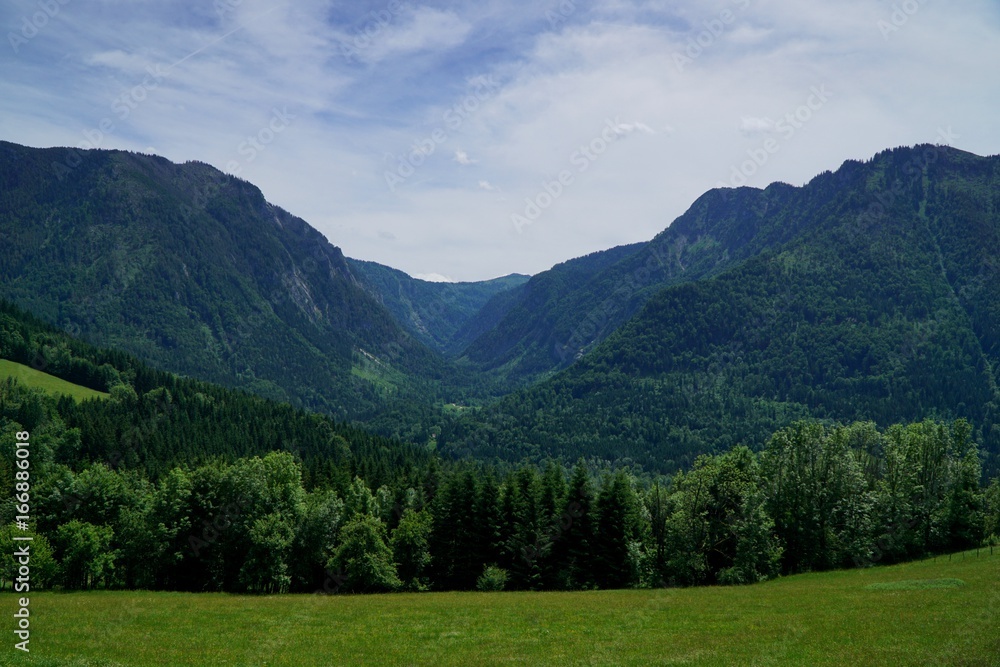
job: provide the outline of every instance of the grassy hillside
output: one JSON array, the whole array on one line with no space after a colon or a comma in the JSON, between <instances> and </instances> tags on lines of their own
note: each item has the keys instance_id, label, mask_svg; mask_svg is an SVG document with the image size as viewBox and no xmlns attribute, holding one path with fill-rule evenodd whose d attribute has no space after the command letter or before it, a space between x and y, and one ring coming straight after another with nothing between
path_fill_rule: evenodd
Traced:
<instances>
[{"instance_id":1,"label":"grassy hillside","mask_svg":"<svg viewBox=\"0 0 1000 667\"><path fill-rule=\"evenodd\" d=\"M94 398L101 399L109 398L109 394L71 383L56 377L15 362L0 359L0 381L9 377L16 378L19 382L29 387L39 388L52 395L68 395L77 400L85 400Z\"/></svg>"},{"instance_id":2,"label":"grassy hillside","mask_svg":"<svg viewBox=\"0 0 1000 667\"><path fill-rule=\"evenodd\" d=\"M670 664L713 665L1000 665L1000 553L972 552L897 566L796 576L748 587L548 593L441 593L417 595L244 597L209 594L126 593L36 594L32 596L32 654L26 658L7 646L0 655L0 664L53 666L238 665L309 666L323 664L352 665L635 665ZM5 595L2 602L13 610L13 596Z\"/></svg>"}]
</instances>

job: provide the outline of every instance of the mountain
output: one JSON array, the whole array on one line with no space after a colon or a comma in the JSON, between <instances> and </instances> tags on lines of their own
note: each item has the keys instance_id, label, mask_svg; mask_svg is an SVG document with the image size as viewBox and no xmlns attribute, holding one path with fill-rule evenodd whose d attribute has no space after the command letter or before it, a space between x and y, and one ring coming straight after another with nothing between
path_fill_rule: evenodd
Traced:
<instances>
[{"instance_id":1,"label":"mountain","mask_svg":"<svg viewBox=\"0 0 1000 667\"><path fill-rule=\"evenodd\" d=\"M526 380L552 369L551 342L561 317L571 306L563 303L566 293L576 293L583 289L607 267L637 251L643 243L613 248L564 262L532 278L519 290L500 296L484 308L481 315L471 320L463 337L468 340L471 334L477 335L464 350L462 356L484 371L499 371L509 379Z\"/></svg>"},{"instance_id":2,"label":"mountain","mask_svg":"<svg viewBox=\"0 0 1000 667\"><path fill-rule=\"evenodd\" d=\"M686 239L683 249L666 258L660 274L663 285L649 295L636 314L566 370L537 385L512 394L486 410L466 415L446 428L439 443L460 453L486 457L594 456L637 462L651 469L670 470L690 463L699 453L724 450L738 443L761 446L769 433L795 419L870 420L883 424L932 416L968 418L993 456L1000 446L1000 156L984 158L945 147L923 146L883 152L868 162L847 161L836 173L826 172L800 188L778 183L765 189L716 190L705 195L657 239L663 249ZM633 307L636 292L625 268L636 266L647 248L602 271L602 280L617 272L621 299L605 303L614 320ZM559 320L548 313L537 315L536 322ZM616 294L604 285L592 293Z\"/></svg>"},{"instance_id":3,"label":"mountain","mask_svg":"<svg viewBox=\"0 0 1000 667\"><path fill-rule=\"evenodd\" d=\"M632 317L653 295L666 286L695 281L717 274L768 247L789 240L809 219L802 217L785 220L778 226L768 212L785 205L796 189L779 183L760 195L750 189L712 191L697 200L687 212L649 242L624 246L566 262L531 278L514 305L509 305L492 327L477 334L463 354L480 369L502 375L512 386L522 385L572 364Z\"/></svg>"},{"instance_id":4,"label":"mountain","mask_svg":"<svg viewBox=\"0 0 1000 667\"><path fill-rule=\"evenodd\" d=\"M363 420L375 429L458 456L489 458L599 457L666 471L688 464L700 453L725 450L738 443L759 447L768 435L800 416L839 421L873 420L882 425L929 418L967 417L992 456L1000 449L1000 274L1000 157L983 158L945 147L922 146L883 152L866 162L850 161L798 188L787 184L709 191L655 239L563 262L542 274L455 285L427 283L375 263L350 260L301 219L267 203L256 187L200 163L174 164L161 158L114 151L71 152L0 145L0 295L92 343L125 350L160 368L247 390L345 419ZM488 398L514 386L519 390L483 407Z\"/></svg>"},{"instance_id":5,"label":"mountain","mask_svg":"<svg viewBox=\"0 0 1000 667\"><path fill-rule=\"evenodd\" d=\"M0 258L0 296L96 345L123 349L162 369L240 388L344 418L364 418L381 412L387 400L427 394L449 372L444 361L397 323L392 314L361 285L344 255L306 222L267 202L255 186L200 163L175 164L158 157L115 151L26 148L0 142L0 235L5 250Z\"/></svg>"},{"instance_id":6,"label":"mountain","mask_svg":"<svg viewBox=\"0 0 1000 667\"><path fill-rule=\"evenodd\" d=\"M400 324L426 345L442 353L452 353L460 342L456 343L457 336L492 298L521 286L529 280L529 276L514 274L490 280L475 282L432 282L413 278L401 271L377 263L347 258L348 265L363 287L388 309Z\"/></svg>"}]
</instances>

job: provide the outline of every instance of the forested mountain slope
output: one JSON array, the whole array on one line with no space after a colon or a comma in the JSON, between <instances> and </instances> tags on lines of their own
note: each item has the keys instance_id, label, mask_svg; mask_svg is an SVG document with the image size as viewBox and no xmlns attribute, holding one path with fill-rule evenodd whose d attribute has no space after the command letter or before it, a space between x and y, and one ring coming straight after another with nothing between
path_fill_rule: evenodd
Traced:
<instances>
[{"instance_id":1,"label":"forested mountain slope","mask_svg":"<svg viewBox=\"0 0 1000 667\"><path fill-rule=\"evenodd\" d=\"M490 280L474 282L432 282L415 278L399 270L372 262L348 258L348 265L363 287L379 300L408 331L431 348L443 353L451 352L457 347L456 336L482 309L492 298L523 285L531 277L518 274L512 274Z\"/></svg>"},{"instance_id":2,"label":"forested mountain slope","mask_svg":"<svg viewBox=\"0 0 1000 667\"><path fill-rule=\"evenodd\" d=\"M404 330L380 302L359 285L341 251L304 221L266 202L258 188L201 163L174 164L162 158L116 151L75 151L27 148L0 142L0 295L95 344L126 350L161 368L252 391L345 418L364 418L380 411L388 398L405 395L412 380L441 378L447 369L442 359Z\"/></svg>"},{"instance_id":3,"label":"forested mountain slope","mask_svg":"<svg viewBox=\"0 0 1000 667\"><path fill-rule=\"evenodd\" d=\"M701 254L701 278L660 288L633 318L577 363L546 382L507 397L488 410L457 420L442 435L442 443L479 456L500 456L595 455L611 459L630 459L657 470L688 465L699 452L722 450L739 443L761 446L769 433L795 419L808 416L838 420L872 419L882 424L931 416L966 418L976 426L987 449L995 454L1000 444L998 386L1000 372L1000 157L983 158L941 146L886 151L867 162L848 161L835 173L824 173L799 189L784 185L708 193L677 224L704 231ZM690 273L699 265L694 257L684 265ZM706 230L727 230L724 237Z\"/></svg>"},{"instance_id":4,"label":"forested mountain slope","mask_svg":"<svg viewBox=\"0 0 1000 667\"><path fill-rule=\"evenodd\" d=\"M492 329L479 335L465 351L465 355L482 369L498 372L514 386L569 365L584 355L635 314L647 300L665 286L699 280L718 273L794 236L803 225L808 225L816 211L806 211L795 217L776 218L770 213L787 205L796 189L784 184L773 184L762 193L752 189L712 190L697 200L689 210L649 242L619 248L563 263L532 278L516 306L510 308ZM796 205L809 207L808 200Z\"/></svg>"},{"instance_id":5,"label":"forested mountain slope","mask_svg":"<svg viewBox=\"0 0 1000 667\"><path fill-rule=\"evenodd\" d=\"M5 473L0 490L12 493L14 463L11 424L33 433L33 467L63 464L79 470L96 463L143 472L154 479L174 466L224 461L276 451L292 452L301 463L310 482L347 484L358 474L377 486L426 467L433 457L427 450L370 434L358 428L246 393L156 370L123 352L98 348L64 334L7 302L0 300L0 359L14 361L84 387L111 394L108 399L79 401L69 396L50 397L11 377L0 381L0 425L5 436L0 464Z\"/></svg>"},{"instance_id":6,"label":"forested mountain slope","mask_svg":"<svg viewBox=\"0 0 1000 667\"><path fill-rule=\"evenodd\" d=\"M522 288L496 296L459 335L470 343L462 355L484 371L495 371L515 384L526 381L573 359L553 346L558 326L566 318L574 322L584 315L579 311L568 312L567 295L576 295L581 289L585 289L610 266L640 251L647 244L634 244L613 248L563 262L529 280Z\"/></svg>"}]
</instances>

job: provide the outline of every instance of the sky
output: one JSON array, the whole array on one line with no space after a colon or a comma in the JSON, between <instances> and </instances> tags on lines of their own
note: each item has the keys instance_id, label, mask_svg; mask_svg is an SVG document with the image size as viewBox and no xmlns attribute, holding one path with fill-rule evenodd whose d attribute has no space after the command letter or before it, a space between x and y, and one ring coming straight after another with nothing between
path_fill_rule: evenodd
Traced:
<instances>
[{"instance_id":1,"label":"sky","mask_svg":"<svg viewBox=\"0 0 1000 667\"><path fill-rule=\"evenodd\" d=\"M516 272L534 274L575 256L655 237L709 188L784 182L799 185L849 159L867 159L885 148L926 143L947 144L982 155L1000 154L1000 4L993 0L895 0L678 0L410 2L331 2L324 0L6 0L0 8L0 139L35 147L68 146L153 152L176 162L202 161L258 185L268 200L307 220L351 257L376 261L427 279L476 281Z\"/></svg>"}]
</instances>

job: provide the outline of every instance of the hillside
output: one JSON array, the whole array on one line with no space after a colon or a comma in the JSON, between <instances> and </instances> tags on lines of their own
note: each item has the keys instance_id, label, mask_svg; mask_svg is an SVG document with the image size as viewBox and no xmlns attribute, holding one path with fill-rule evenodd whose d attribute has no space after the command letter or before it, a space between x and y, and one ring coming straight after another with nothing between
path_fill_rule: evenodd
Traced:
<instances>
[{"instance_id":1,"label":"hillside","mask_svg":"<svg viewBox=\"0 0 1000 667\"><path fill-rule=\"evenodd\" d=\"M0 367L26 368L31 374L16 373L0 377L0 430L9 435L23 428L33 432L39 445L33 458L41 482L59 485L59 474L47 479L43 471L55 464L79 470L96 463L142 471L154 478L170 467L262 455L275 451L294 452L312 483L342 483L357 474L376 485L410 474L414 468L426 466L432 457L425 449L380 437L332 419L242 392L156 370L124 352L98 348L66 335L7 302L0 300L0 360ZM0 460L0 493L12 492L14 459L7 439ZM79 397L101 396L110 400L77 402L64 388L74 386ZM13 505L6 505L0 512L8 523Z\"/></svg>"},{"instance_id":2,"label":"hillside","mask_svg":"<svg viewBox=\"0 0 1000 667\"><path fill-rule=\"evenodd\" d=\"M108 398L109 394L68 382L64 380L22 364L6 360L0 358L0 381L9 378L14 378L20 383L28 387L37 388L55 396L65 395L70 396L77 400L98 399Z\"/></svg>"},{"instance_id":3,"label":"hillside","mask_svg":"<svg viewBox=\"0 0 1000 667\"><path fill-rule=\"evenodd\" d=\"M381 303L360 286L342 252L304 221L267 202L257 187L201 163L174 164L162 158L116 151L84 151L76 168L55 170L50 165L63 161L65 150L27 148L0 142L0 232L5 251L0 258L0 295L97 345L122 349L164 369L240 388L345 418L363 418L379 412L389 399L429 391L425 381L439 379L448 372L441 358L403 329ZM370 366L380 370L380 381L372 382Z\"/></svg>"},{"instance_id":4,"label":"hillside","mask_svg":"<svg viewBox=\"0 0 1000 667\"><path fill-rule=\"evenodd\" d=\"M720 267L709 259L684 265L703 277L666 286L653 294L636 315L572 367L547 381L507 397L489 409L458 421L443 433L442 442L479 456L508 458L581 455L635 461L651 469L668 470L691 463L699 452L724 450L740 442L759 447L769 433L795 419L808 416L836 420L871 419L881 424L930 416L965 417L978 427L987 451L1000 452L1000 266L1000 158L983 158L951 149L928 147L887 151L866 162L848 162L835 173L824 173L799 189L777 183L764 190L715 191L704 196L676 224L690 232L698 218L704 232L696 245L721 252ZM725 230L729 235L721 240L707 230Z\"/></svg>"},{"instance_id":5,"label":"hillside","mask_svg":"<svg viewBox=\"0 0 1000 667\"><path fill-rule=\"evenodd\" d=\"M478 316L472 319L458 336L459 342L467 344L461 355L482 371L495 372L512 384L523 383L560 365L571 363L574 357L557 348L555 342L564 320L578 321L584 312L575 307L581 305L568 303L566 295L578 296L583 290L592 301L601 299L587 291L608 267L641 251L645 244L635 244L613 248L564 262L530 279L521 288L498 295L486 304Z\"/></svg>"},{"instance_id":6,"label":"hillside","mask_svg":"<svg viewBox=\"0 0 1000 667\"><path fill-rule=\"evenodd\" d=\"M119 152L89 151L75 170L55 173L49 167L54 152L1 144L0 153L0 232L13 250L0 257L0 295L91 342L128 351L155 366L367 424L381 433L440 448L448 455L506 459L592 456L665 472L690 464L700 452L721 451L741 442L758 448L769 434L798 418L887 423L934 418L968 418L988 452L999 452L1000 318L1000 180L997 160L930 145L887 151L866 162L850 161L804 185L712 190L653 240L569 260L527 280L522 276L455 285L429 283L374 263L348 259L305 222L267 203L255 187L203 165ZM512 388L517 391L484 408L483 402Z\"/></svg>"},{"instance_id":7,"label":"hillside","mask_svg":"<svg viewBox=\"0 0 1000 667\"><path fill-rule=\"evenodd\" d=\"M464 354L482 369L499 373L515 386L571 365L632 317L657 292L667 286L696 281L710 277L790 238L813 222L809 215L775 218L771 212L786 205L796 189L776 183L761 194L750 189L710 191L696 201L689 210L649 242L617 248L563 263L532 278L514 306L510 306L489 330L481 332L467 347Z\"/></svg>"},{"instance_id":8,"label":"hillside","mask_svg":"<svg viewBox=\"0 0 1000 667\"><path fill-rule=\"evenodd\" d=\"M514 274L486 281L449 283L427 281L413 278L401 271L377 263L347 258L348 264L363 287L379 300L407 330L426 345L442 353L452 352L462 343L455 338L483 308L488 301L520 286L529 280L529 276Z\"/></svg>"}]
</instances>

